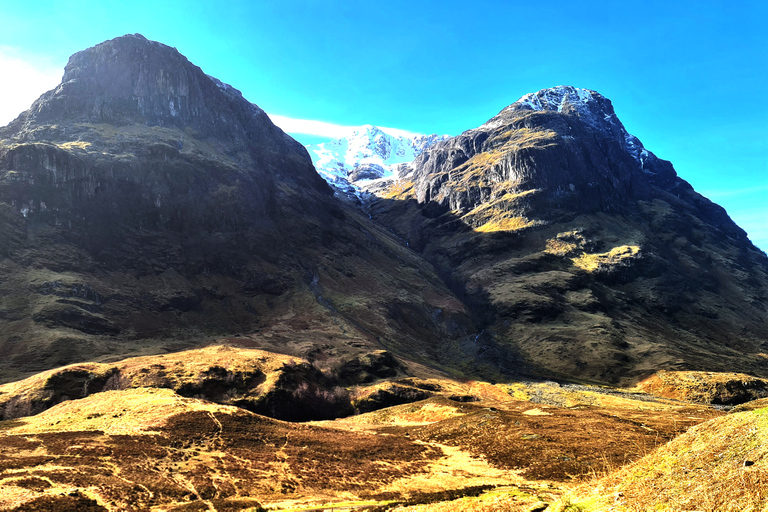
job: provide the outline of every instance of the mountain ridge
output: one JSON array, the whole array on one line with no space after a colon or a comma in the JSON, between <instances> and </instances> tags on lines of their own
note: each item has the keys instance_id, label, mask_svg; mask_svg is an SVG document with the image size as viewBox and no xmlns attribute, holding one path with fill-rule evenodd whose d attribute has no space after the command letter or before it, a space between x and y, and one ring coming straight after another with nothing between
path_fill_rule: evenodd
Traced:
<instances>
[{"instance_id":1,"label":"mountain ridge","mask_svg":"<svg viewBox=\"0 0 768 512\"><path fill-rule=\"evenodd\" d=\"M0 132L0 384L0 463L0 507L12 510L235 510L417 507L426 510L513 510L627 509L682 501L723 509L731 491L689 493L691 477L706 491L714 481L750 482L737 496L740 504L763 503L765 458L754 449L764 429L768 368L768 261L719 207L703 197L623 128L608 99L591 90L562 86L525 95L481 126L432 145L390 178L377 179L357 201L346 201L315 172L308 153L232 87L206 75L170 47L128 34L73 55L62 83ZM655 476L681 490L664 497L646 484L648 471L661 460L675 471ZM665 451L653 449L700 423ZM733 453L724 455L734 434L744 437ZM704 461L703 476L689 472L692 460ZM599 482L596 477L624 465L629 468ZM732 416L719 409L747 402ZM710 467L729 478L709 479Z\"/></svg>"},{"instance_id":2,"label":"mountain ridge","mask_svg":"<svg viewBox=\"0 0 768 512\"><path fill-rule=\"evenodd\" d=\"M87 337L153 339L154 333L195 333L213 306L224 323L206 332L222 335L277 325L276 301L292 312L301 295L317 302L319 318L340 320L365 341L365 349L383 348L408 358L407 340L420 339L422 362L439 354L443 362L475 371L548 374L603 382L646 377L646 341L664 369L706 369L723 348L667 353L671 334L700 337L696 322L722 333L711 321L732 301L747 301L742 312L749 346L756 351L764 338L765 264L723 209L702 197L622 126L610 101L597 92L564 85L525 95L481 126L449 139L422 138L414 162L398 164L397 176L374 182L364 213L333 199L331 189L312 167L307 150L271 123L267 115L234 88L206 75L174 49L131 34L74 54L59 85L1 131L5 144L0 153L3 181L0 193L7 209L6 263L42 266L43 273L27 273L33 284L12 284L33 290L34 302L6 301L13 328L27 316L28 326L54 345L61 362L67 346L93 347ZM581 360L576 347L567 362L552 361L534 348L544 326L561 320L573 325L554 329L601 346L591 364ZM90 276L99 269L134 274L126 281L145 298L127 298L107 281L67 276L63 272L79 266ZM362 147L402 157L383 131L365 126ZM389 299L409 288L409 300L377 300L372 318L369 287L361 281L377 282L385 272ZM212 268L238 283L222 307L215 305L222 283L208 280ZM636 288L628 295L640 309L626 317L616 283ZM425 301L413 276L424 275L437 294ZM143 276L160 276L168 291L143 290ZM695 258L669 247L692 236ZM398 249L359 251L360 232L376 245ZM523 264L519 279L488 277ZM597 337L578 326L592 317L601 328ZM31 357L21 345L8 346L19 362ZM697 313L683 304L710 293ZM752 359L738 369L761 373L761 361ZM647 331L647 318L659 317L661 334ZM754 285L740 277L738 264L756 274ZM708 250L729 263L715 269ZM443 350L438 341L447 334L452 351ZM692 278L702 284L680 288L678 284ZM684 322L663 312L674 311L688 317ZM454 304L446 317L438 304ZM626 322L640 330L626 335ZM731 298L716 295L723 289L733 292ZM740 314L728 313L734 326Z\"/></svg>"},{"instance_id":3,"label":"mountain ridge","mask_svg":"<svg viewBox=\"0 0 768 512\"><path fill-rule=\"evenodd\" d=\"M455 302L427 265L400 248L396 239L335 199L331 187L316 173L306 150L273 124L268 117L235 89L207 76L172 48L133 34L102 43L72 56L61 86L43 95L31 108L2 130L0 150L0 213L4 234L0 264L3 294L0 348L6 355L1 372L6 380L13 371L35 371L109 354L134 355L186 348L224 336L266 330L271 335L259 337L264 347L302 355L355 354L374 347L421 346L430 353L436 337L456 339L473 326L459 305L441 319L429 317L437 305ZM279 324L291 334L273 346L272 334ZM406 330L399 326L410 315L427 320ZM386 283L370 294L366 281Z\"/></svg>"},{"instance_id":4,"label":"mountain ridge","mask_svg":"<svg viewBox=\"0 0 768 512\"><path fill-rule=\"evenodd\" d=\"M645 149L617 120L610 101L593 91L560 86L524 96L479 127L426 149L397 180L377 190L368 208L374 220L384 224L433 264L456 293L485 315L486 348L498 359L509 349L510 365L525 359L539 367L542 375L577 376L590 380L638 379L661 368L727 370L730 364L764 376L766 369L761 358L768 336L765 328L768 260L721 208L694 191L688 183L678 177L671 164ZM735 344L727 331L744 333Z\"/></svg>"}]
</instances>

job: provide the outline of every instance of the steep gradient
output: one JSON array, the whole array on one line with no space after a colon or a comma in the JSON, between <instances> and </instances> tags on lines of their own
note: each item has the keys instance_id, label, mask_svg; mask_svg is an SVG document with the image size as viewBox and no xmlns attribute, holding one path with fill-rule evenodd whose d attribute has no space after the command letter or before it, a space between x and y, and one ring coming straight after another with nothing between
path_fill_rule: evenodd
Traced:
<instances>
[{"instance_id":1,"label":"steep gradient","mask_svg":"<svg viewBox=\"0 0 768 512\"><path fill-rule=\"evenodd\" d=\"M765 376L768 338L768 257L753 246L742 229L734 224L723 209L697 193L676 174L671 164L648 152L636 137L629 135L616 116L610 101L594 91L563 86L524 96L482 126L431 147L413 162L411 169L370 204L373 218L389 227L437 267L452 289L470 305L484 331L476 340L476 353L501 365L505 369L605 382L632 382L659 369L737 370Z\"/></svg>"},{"instance_id":2,"label":"steep gradient","mask_svg":"<svg viewBox=\"0 0 768 512\"><path fill-rule=\"evenodd\" d=\"M223 336L241 335L246 346L268 348L303 356L330 357L372 349L408 347L410 354L433 361L439 341L460 339L476 330L462 308L426 264L385 231L334 199L331 188L317 174L305 149L273 125L261 109L245 100L237 90L206 75L174 49L134 34L109 41L71 56L60 86L42 96L30 109L0 131L0 231L0 379L93 358L176 350Z\"/></svg>"}]
</instances>

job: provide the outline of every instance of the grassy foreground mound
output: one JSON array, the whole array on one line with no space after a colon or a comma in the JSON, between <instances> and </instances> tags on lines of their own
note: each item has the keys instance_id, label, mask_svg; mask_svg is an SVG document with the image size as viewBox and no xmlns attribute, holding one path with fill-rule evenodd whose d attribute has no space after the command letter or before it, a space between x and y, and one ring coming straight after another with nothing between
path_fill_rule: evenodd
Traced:
<instances>
[{"instance_id":1,"label":"grassy foreground mound","mask_svg":"<svg viewBox=\"0 0 768 512\"><path fill-rule=\"evenodd\" d=\"M768 510L768 407L751 411L740 412L714 419L696 426L644 458L597 481L590 482L576 490L551 509L558 511L686 511L739 512Z\"/></svg>"},{"instance_id":2,"label":"grassy foreground mound","mask_svg":"<svg viewBox=\"0 0 768 512\"><path fill-rule=\"evenodd\" d=\"M741 404L768 397L768 381L740 373L721 372L675 371L660 371L641 382L638 387L645 392L661 397L699 403L729 405Z\"/></svg>"},{"instance_id":3,"label":"grassy foreground mound","mask_svg":"<svg viewBox=\"0 0 768 512\"><path fill-rule=\"evenodd\" d=\"M527 511L554 501L572 486L633 460L717 412L705 407L653 401L644 402L547 383L503 385L433 378L401 377L394 380L381 380L359 390L384 397L397 386L432 390L431 398L330 421L302 423L280 421L230 405L180 395L178 389L145 387L99 391L85 397L63 401L38 414L0 422L0 510L220 510L306 510L349 507L353 509L476 510ZM229 353L232 371L238 371L237 351L211 347L209 364ZM122 375L132 379L135 359L116 364ZM172 377L196 380L192 361ZM262 370L273 364L282 371L282 355L270 361L263 352ZM176 367L170 354L165 359L166 368Z\"/></svg>"}]
</instances>

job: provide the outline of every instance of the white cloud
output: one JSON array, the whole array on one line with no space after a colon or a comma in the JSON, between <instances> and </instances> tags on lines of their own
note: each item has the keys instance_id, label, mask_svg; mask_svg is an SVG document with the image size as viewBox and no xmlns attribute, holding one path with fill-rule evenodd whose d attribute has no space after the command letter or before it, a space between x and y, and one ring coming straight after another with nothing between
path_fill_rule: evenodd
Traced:
<instances>
[{"instance_id":1,"label":"white cloud","mask_svg":"<svg viewBox=\"0 0 768 512\"><path fill-rule=\"evenodd\" d=\"M22 112L29 108L34 101L45 92L54 88L60 81L63 73L62 68L40 59L30 58L22 58L14 48L0 45L0 70L2 70L2 79L0 79L0 126L4 126L13 120Z\"/></svg>"},{"instance_id":2,"label":"white cloud","mask_svg":"<svg viewBox=\"0 0 768 512\"><path fill-rule=\"evenodd\" d=\"M352 126L346 126L329 123L321 121L297 119L276 115L269 114L269 118L286 133L297 133L324 136L335 138L343 137L348 135L358 127Z\"/></svg>"},{"instance_id":3,"label":"white cloud","mask_svg":"<svg viewBox=\"0 0 768 512\"><path fill-rule=\"evenodd\" d=\"M287 133L296 133L320 136L332 138L338 138L348 136L353 132L362 128L364 126L359 126L339 125L322 121L298 119L291 118L283 116L269 114L270 119L279 127ZM419 134L400 129L383 127L377 127L387 133L394 136L411 137Z\"/></svg>"}]
</instances>

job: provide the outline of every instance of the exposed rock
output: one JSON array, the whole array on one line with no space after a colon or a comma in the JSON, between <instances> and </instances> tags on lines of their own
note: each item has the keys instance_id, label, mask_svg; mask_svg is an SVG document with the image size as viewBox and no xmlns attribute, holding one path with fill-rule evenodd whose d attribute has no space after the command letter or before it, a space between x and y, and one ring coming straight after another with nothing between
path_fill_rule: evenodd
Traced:
<instances>
[{"instance_id":1,"label":"exposed rock","mask_svg":"<svg viewBox=\"0 0 768 512\"><path fill-rule=\"evenodd\" d=\"M737 405L768 397L768 380L760 379L744 374L683 371L660 371L641 382L639 387L645 392L662 397L707 404L722 405Z\"/></svg>"},{"instance_id":2,"label":"exposed rock","mask_svg":"<svg viewBox=\"0 0 768 512\"><path fill-rule=\"evenodd\" d=\"M389 350L414 345L436 347L456 322L474 330L462 307L415 333L399 334L386 306L396 298L426 315L447 301L457 303L432 270L385 231L372 226L363 216L341 204L313 167L306 149L277 128L260 108L244 99L239 91L203 73L174 49L133 34L102 43L71 56L61 83L0 132L0 354L0 379L82 360L80 352L57 347L55 340L67 338L88 347L88 358L184 348L221 336L254 332L286 322L278 332L313 332L317 344L330 342L346 356L382 348L378 341L386 338ZM267 347L301 355L308 347L289 349L283 340ZM435 291L423 295L423 285Z\"/></svg>"},{"instance_id":3,"label":"exposed rock","mask_svg":"<svg viewBox=\"0 0 768 512\"><path fill-rule=\"evenodd\" d=\"M379 196L370 203L369 213L433 263L454 292L468 304L484 332L474 343L479 358L505 370L599 381L633 383L659 368L740 371L768 377L762 357L768 340L768 258L747 239L744 231L733 223L723 209L694 191L688 183L678 177L670 163L656 157L621 125L610 101L594 91L571 87L553 87L523 97L483 125L430 147L412 163L406 173L383 189L371 190Z\"/></svg>"},{"instance_id":4,"label":"exposed rock","mask_svg":"<svg viewBox=\"0 0 768 512\"><path fill-rule=\"evenodd\" d=\"M339 381L346 385L350 385L368 383L372 382L378 378L389 378L397 376L400 365L398 361L388 351L377 351L366 354L362 354L354 359L346 362L340 366L337 373Z\"/></svg>"},{"instance_id":5,"label":"exposed rock","mask_svg":"<svg viewBox=\"0 0 768 512\"><path fill-rule=\"evenodd\" d=\"M364 389L361 394L355 397L352 403L357 413L364 413L388 407L415 402L421 400L434 396L433 392L402 384L395 382L385 382L383 384Z\"/></svg>"}]
</instances>

